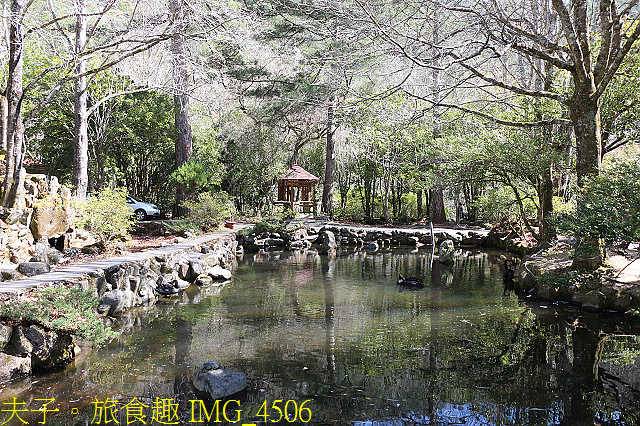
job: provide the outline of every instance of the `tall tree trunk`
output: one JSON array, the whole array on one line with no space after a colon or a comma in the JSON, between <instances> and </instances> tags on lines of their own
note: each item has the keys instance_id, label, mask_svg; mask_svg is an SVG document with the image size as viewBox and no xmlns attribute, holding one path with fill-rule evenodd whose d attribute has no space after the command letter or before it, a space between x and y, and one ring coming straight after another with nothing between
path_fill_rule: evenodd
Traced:
<instances>
[{"instance_id":1,"label":"tall tree trunk","mask_svg":"<svg viewBox=\"0 0 640 426\"><path fill-rule=\"evenodd\" d=\"M74 90L74 151L72 183L74 187L75 195L79 198L86 198L88 183L88 168L89 164L88 147L87 84L87 79L85 75L86 69L86 60L79 56L86 48L87 32L87 0L77 0L75 4L76 9L75 52L79 57L75 72L80 76L75 79Z\"/></svg>"},{"instance_id":2,"label":"tall tree trunk","mask_svg":"<svg viewBox=\"0 0 640 426\"><path fill-rule=\"evenodd\" d=\"M0 143L1 141L0 152L1 152L6 154L7 150L8 123L8 103L7 98L4 94L0 94L0 127L1 125L0 134Z\"/></svg>"},{"instance_id":3,"label":"tall tree trunk","mask_svg":"<svg viewBox=\"0 0 640 426\"><path fill-rule=\"evenodd\" d=\"M7 124L7 147L5 181L2 205L8 207L16 205L18 189L22 184L22 169L24 138L24 127L21 112L23 89L23 51L24 29L23 19L28 6L28 0L11 0L11 21L9 33L10 44L9 49L9 61L7 87L7 101L8 105Z\"/></svg>"},{"instance_id":4,"label":"tall tree trunk","mask_svg":"<svg viewBox=\"0 0 640 426\"><path fill-rule=\"evenodd\" d=\"M384 190L383 197L383 216L385 223L389 223L389 208L388 210L389 201L390 179L391 179L389 171L385 160L383 167L383 192Z\"/></svg>"},{"instance_id":5,"label":"tall tree trunk","mask_svg":"<svg viewBox=\"0 0 640 426\"><path fill-rule=\"evenodd\" d=\"M423 199L422 201L423 195L423 190L419 189L416 194L417 202L417 219L419 222L422 218L423 214Z\"/></svg>"},{"instance_id":6,"label":"tall tree trunk","mask_svg":"<svg viewBox=\"0 0 640 426\"><path fill-rule=\"evenodd\" d=\"M172 38L171 45L173 60L174 101L175 107L175 124L177 131L175 143L175 153L176 167L179 167L190 159L192 155L192 138L189 107L190 101L188 90L188 78L185 49L185 39L184 35L187 25L183 0L170 0L170 9L176 33ZM176 192L176 203L174 209L175 216L183 216L187 211L181 204L186 200L187 196L182 186L178 185Z\"/></svg>"},{"instance_id":7,"label":"tall tree trunk","mask_svg":"<svg viewBox=\"0 0 640 426\"><path fill-rule=\"evenodd\" d=\"M539 203L540 207L539 230L539 242L543 245L548 245L556 236L556 230L552 220L553 210L553 183L550 164L549 166L545 167L541 176L538 192Z\"/></svg>"},{"instance_id":8,"label":"tall tree trunk","mask_svg":"<svg viewBox=\"0 0 640 426\"><path fill-rule=\"evenodd\" d=\"M440 123L440 107L438 106L441 100L440 73L439 69L441 60L437 59L435 65L432 70L432 87L434 107L433 110L433 127L432 131L434 140L441 136ZM440 184L437 187L429 190L429 212L430 220L434 223L442 224L446 223L446 219L443 190ZM440 45L440 36L439 9L436 4L433 15L433 31L432 35L434 46Z\"/></svg>"},{"instance_id":9,"label":"tall tree trunk","mask_svg":"<svg viewBox=\"0 0 640 426\"><path fill-rule=\"evenodd\" d=\"M435 224L442 224L446 223L446 216L445 212L443 190L441 189L433 189L429 191L429 212L430 220Z\"/></svg>"},{"instance_id":10,"label":"tall tree trunk","mask_svg":"<svg viewBox=\"0 0 640 426\"><path fill-rule=\"evenodd\" d=\"M581 84L576 79L576 86L571 105L571 118L573 122L577 145L577 161L576 168L578 183L578 187L583 187L585 183L586 178L598 175L601 164L601 131L600 108L600 100L592 98L596 87L590 82Z\"/></svg>"},{"instance_id":11,"label":"tall tree trunk","mask_svg":"<svg viewBox=\"0 0 640 426\"><path fill-rule=\"evenodd\" d=\"M333 212L332 207L334 181L335 163L335 151L334 130L335 100L335 95L332 95L329 101L327 116L326 156L322 203L322 210L327 216L332 217Z\"/></svg>"},{"instance_id":12,"label":"tall tree trunk","mask_svg":"<svg viewBox=\"0 0 640 426\"><path fill-rule=\"evenodd\" d=\"M552 168L553 162L549 160L544 163L539 177L537 190L539 201L539 225L538 240L540 245L547 247L556 236L556 229L552 219L553 211L553 187ZM537 87L543 90L552 91L553 74L550 66L546 64L544 78L539 75L537 81ZM539 130L545 146L553 147L553 129L549 127L545 127ZM540 120L547 118L542 110L538 110L537 115ZM534 13L539 16L539 5L534 1ZM538 60L538 69L542 69L542 61Z\"/></svg>"},{"instance_id":13,"label":"tall tree trunk","mask_svg":"<svg viewBox=\"0 0 640 426\"><path fill-rule=\"evenodd\" d=\"M578 186L582 188L589 177L598 176L601 163L601 138L600 105L599 99L594 99L595 86L592 81L584 83L575 78L575 88L571 106L571 117L573 122L576 139L577 155L576 169ZM604 260L604 250L601 241L596 239L580 238L575 247L575 254L573 262L573 267L580 270L592 270L598 268ZM578 201L577 213L579 216L583 206Z\"/></svg>"}]
</instances>

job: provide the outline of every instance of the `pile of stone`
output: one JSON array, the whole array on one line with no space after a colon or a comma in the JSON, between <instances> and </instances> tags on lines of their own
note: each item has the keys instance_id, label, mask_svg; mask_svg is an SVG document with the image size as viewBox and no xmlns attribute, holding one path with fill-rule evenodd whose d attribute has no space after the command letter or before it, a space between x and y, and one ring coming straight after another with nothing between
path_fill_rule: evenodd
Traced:
<instances>
[{"instance_id":1,"label":"pile of stone","mask_svg":"<svg viewBox=\"0 0 640 426\"><path fill-rule=\"evenodd\" d=\"M175 294L193 284L200 286L222 286L232 278L231 269L236 261L235 256L237 245L234 236L229 236L191 250L172 252L137 261L112 266L107 269L90 274L86 280L81 281L78 285L85 290L96 290L98 297L98 313L109 316L116 316L136 306L147 306L155 304L159 298Z\"/></svg>"},{"instance_id":2,"label":"pile of stone","mask_svg":"<svg viewBox=\"0 0 640 426\"><path fill-rule=\"evenodd\" d=\"M48 177L42 174L26 176L22 190L17 199L15 207L11 209L0 208L0 281L7 281L16 279L23 275L33 275L49 272L51 265L63 262L66 257L63 251L73 244L84 245L92 242L90 235L86 231L73 229L74 213L71 202L71 193L69 189L59 184L55 176Z\"/></svg>"},{"instance_id":3,"label":"pile of stone","mask_svg":"<svg viewBox=\"0 0 640 426\"><path fill-rule=\"evenodd\" d=\"M54 369L71 361L79 350L75 343L72 335L58 331L50 331L38 325L24 326L14 326L0 322L0 382L4 382L21 376L48 371Z\"/></svg>"},{"instance_id":4,"label":"pile of stone","mask_svg":"<svg viewBox=\"0 0 640 426\"><path fill-rule=\"evenodd\" d=\"M248 235L236 234L238 243L245 252L258 252L259 250L278 249L299 249L310 248L313 242L317 237L317 233L304 228L273 232L266 231L260 232L254 232Z\"/></svg>"},{"instance_id":5,"label":"pile of stone","mask_svg":"<svg viewBox=\"0 0 640 426\"><path fill-rule=\"evenodd\" d=\"M591 273L572 270L572 259L573 247L569 243L560 242L548 249L529 256L525 256L515 272L514 282L516 288L532 293L539 299L555 302L565 302L580 306L584 309L598 311L609 310L637 314L640 310L640 275L637 274L621 279L616 269L610 270L605 269ZM566 274L565 279L554 279L559 277Z\"/></svg>"},{"instance_id":6,"label":"pile of stone","mask_svg":"<svg viewBox=\"0 0 640 426\"><path fill-rule=\"evenodd\" d=\"M534 253L539 249L538 242L532 234L524 228L520 222L504 219L490 230L486 238L486 245L490 247L499 248L521 256ZM537 228L534 227L533 230L537 232Z\"/></svg>"},{"instance_id":7,"label":"pile of stone","mask_svg":"<svg viewBox=\"0 0 640 426\"><path fill-rule=\"evenodd\" d=\"M375 250L398 246L415 246L430 245L432 241L431 232L427 229L399 229L389 230L383 229L340 226L328 226L303 228L287 232L269 232L253 233L246 236L238 235L238 243L246 252L256 252L260 250L279 249L301 249L313 246L323 252L334 249L338 246L353 246L370 250ZM436 229L433 238L437 246L448 239L458 245L483 245L486 233L477 230L459 229Z\"/></svg>"}]
</instances>

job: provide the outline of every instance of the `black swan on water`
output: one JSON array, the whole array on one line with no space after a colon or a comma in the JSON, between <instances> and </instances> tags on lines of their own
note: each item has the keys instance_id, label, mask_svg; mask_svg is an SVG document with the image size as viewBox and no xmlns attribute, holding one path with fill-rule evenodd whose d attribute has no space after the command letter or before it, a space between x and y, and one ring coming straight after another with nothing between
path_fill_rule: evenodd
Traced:
<instances>
[{"instance_id":1,"label":"black swan on water","mask_svg":"<svg viewBox=\"0 0 640 426\"><path fill-rule=\"evenodd\" d=\"M399 278L397 282L398 285L410 286L414 286L419 287L423 286L423 283L421 279L416 277L408 277L406 278L399 274Z\"/></svg>"},{"instance_id":2,"label":"black swan on water","mask_svg":"<svg viewBox=\"0 0 640 426\"><path fill-rule=\"evenodd\" d=\"M504 263L504 279L508 280L512 280L514 278L515 274L515 270L513 266L513 261L510 259L506 259Z\"/></svg>"}]
</instances>

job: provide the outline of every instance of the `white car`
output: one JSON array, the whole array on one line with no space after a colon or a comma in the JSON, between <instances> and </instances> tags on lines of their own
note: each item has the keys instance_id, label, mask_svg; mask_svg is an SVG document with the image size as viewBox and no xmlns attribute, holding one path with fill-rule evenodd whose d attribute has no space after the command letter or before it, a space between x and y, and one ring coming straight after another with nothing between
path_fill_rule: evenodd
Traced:
<instances>
[{"instance_id":1,"label":"white car","mask_svg":"<svg viewBox=\"0 0 640 426\"><path fill-rule=\"evenodd\" d=\"M161 216L161 213L159 209L156 205L140 201L137 200L127 195L126 205L132 209L137 220L141 221L151 217L157 218Z\"/></svg>"}]
</instances>

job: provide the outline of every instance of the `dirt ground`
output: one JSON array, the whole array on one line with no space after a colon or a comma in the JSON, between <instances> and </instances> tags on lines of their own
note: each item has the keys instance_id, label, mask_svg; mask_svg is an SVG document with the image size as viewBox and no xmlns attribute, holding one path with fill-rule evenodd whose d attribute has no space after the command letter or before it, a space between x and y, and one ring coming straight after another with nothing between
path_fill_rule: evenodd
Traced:
<instances>
[{"instance_id":1,"label":"dirt ground","mask_svg":"<svg viewBox=\"0 0 640 426\"><path fill-rule=\"evenodd\" d=\"M614 255L607 258L607 262L614 270L612 277L618 283L630 284L634 283L640 285L640 259L633 261L621 255Z\"/></svg>"},{"instance_id":2,"label":"dirt ground","mask_svg":"<svg viewBox=\"0 0 640 426\"><path fill-rule=\"evenodd\" d=\"M128 254L162 247L167 245L176 243L179 241L175 235L164 236L142 235L132 235L130 240L125 243L116 245L118 246L104 253L92 254L78 253L77 255L66 257L66 262L63 262L63 265L72 265L83 264L102 259L121 256Z\"/></svg>"}]
</instances>

